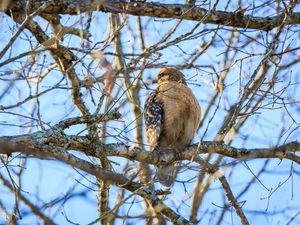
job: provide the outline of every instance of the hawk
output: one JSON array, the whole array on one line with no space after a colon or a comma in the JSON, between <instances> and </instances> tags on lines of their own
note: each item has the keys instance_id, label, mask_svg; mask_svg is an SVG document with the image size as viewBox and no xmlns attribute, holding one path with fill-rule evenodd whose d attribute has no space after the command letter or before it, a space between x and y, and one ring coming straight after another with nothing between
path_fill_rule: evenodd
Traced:
<instances>
[{"instance_id":1,"label":"hawk","mask_svg":"<svg viewBox=\"0 0 300 225\"><path fill-rule=\"evenodd\" d=\"M181 150L190 144L191 141L196 133L200 123L201 113L200 105L191 90L187 85L184 75L179 71L173 68L162 68L159 72L156 78L158 85L156 89L149 95L145 103L144 110L145 126L147 143L152 151L155 150L168 149ZM159 181L164 186L169 187L174 183L179 167L174 165L162 165L157 168L156 174Z\"/></svg>"}]
</instances>

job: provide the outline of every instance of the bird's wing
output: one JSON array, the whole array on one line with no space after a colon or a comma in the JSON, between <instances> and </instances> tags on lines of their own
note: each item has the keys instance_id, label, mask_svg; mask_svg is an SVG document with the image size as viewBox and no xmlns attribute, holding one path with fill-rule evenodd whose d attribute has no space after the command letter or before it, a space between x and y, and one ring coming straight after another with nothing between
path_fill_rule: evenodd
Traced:
<instances>
[{"instance_id":1,"label":"bird's wing","mask_svg":"<svg viewBox=\"0 0 300 225\"><path fill-rule=\"evenodd\" d=\"M158 146L163 124L163 117L164 113L163 108L163 103L157 98L158 92L158 90L154 90L148 97L145 103L144 110L145 125L147 142L149 145L151 150Z\"/></svg>"}]
</instances>

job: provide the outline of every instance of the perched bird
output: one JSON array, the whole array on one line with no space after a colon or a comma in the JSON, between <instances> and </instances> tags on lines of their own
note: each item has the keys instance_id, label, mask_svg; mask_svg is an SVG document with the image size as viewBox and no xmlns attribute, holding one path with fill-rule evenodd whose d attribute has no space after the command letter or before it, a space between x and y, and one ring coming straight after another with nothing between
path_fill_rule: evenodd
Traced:
<instances>
[{"instance_id":1,"label":"perched bird","mask_svg":"<svg viewBox=\"0 0 300 225\"><path fill-rule=\"evenodd\" d=\"M149 95L145 103L144 112L146 135L147 142L150 147L150 150L158 150L168 149L181 150L185 147L188 146L196 133L200 122L201 112L199 104L196 98L187 84L183 74L179 71L173 68L162 68L159 72L156 78L158 85L156 89ZM162 165L157 168L156 174L160 183L168 188L174 183L179 167L174 165Z\"/></svg>"}]
</instances>

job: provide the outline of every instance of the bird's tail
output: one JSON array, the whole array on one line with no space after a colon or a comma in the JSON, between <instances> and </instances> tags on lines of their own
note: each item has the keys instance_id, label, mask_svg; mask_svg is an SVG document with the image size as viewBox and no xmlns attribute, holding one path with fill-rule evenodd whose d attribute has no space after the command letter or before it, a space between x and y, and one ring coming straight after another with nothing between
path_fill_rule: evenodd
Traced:
<instances>
[{"instance_id":1,"label":"bird's tail","mask_svg":"<svg viewBox=\"0 0 300 225\"><path fill-rule=\"evenodd\" d=\"M178 171L179 173L180 166L178 162L177 164L167 165L161 165L156 168L156 173L158 181L164 186L167 187L171 187L175 181Z\"/></svg>"}]
</instances>

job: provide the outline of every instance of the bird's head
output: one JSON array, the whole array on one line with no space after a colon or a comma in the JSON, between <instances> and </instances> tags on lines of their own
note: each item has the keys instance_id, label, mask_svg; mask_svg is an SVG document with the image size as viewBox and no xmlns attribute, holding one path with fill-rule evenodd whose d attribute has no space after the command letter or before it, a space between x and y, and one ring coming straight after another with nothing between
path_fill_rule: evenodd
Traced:
<instances>
[{"instance_id":1,"label":"bird's head","mask_svg":"<svg viewBox=\"0 0 300 225\"><path fill-rule=\"evenodd\" d=\"M173 68L164 68L159 71L157 76L156 78L156 82L159 84L165 82L171 81L181 83L186 85L186 81L184 75L184 74L177 70Z\"/></svg>"}]
</instances>

